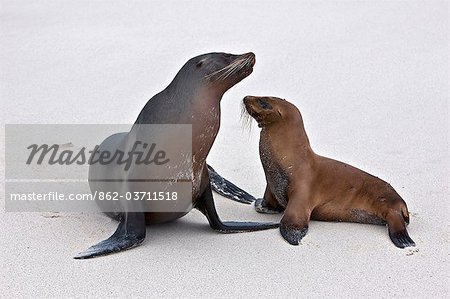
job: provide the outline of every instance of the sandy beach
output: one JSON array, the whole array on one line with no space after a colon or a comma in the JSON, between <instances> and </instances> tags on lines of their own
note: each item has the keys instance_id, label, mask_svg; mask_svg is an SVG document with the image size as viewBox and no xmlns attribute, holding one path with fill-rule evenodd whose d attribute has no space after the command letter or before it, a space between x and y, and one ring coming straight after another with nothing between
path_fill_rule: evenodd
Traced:
<instances>
[{"instance_id":1,"label":"sandy beach","mask_svg":"<svg viewBox=\"0 0 450 299\"><path fill-rule=\"evenodd\" d=\"M5 213L5 146L2 142L0 157L1 176L0 227L1 269L0 298L95 297L289 297L390 298L394 297L445 298L449 296L450 275L449 194L449 4L445 1L241 1L190 2L163 1L10 1L0 0L0 97L2 101L2 140L5 136L5 124L132 124L149 98L166 87L188 58L207 52L256 53L256 64L253 73L226 93L221 102L221 128L207 161L222 175L257 197L261 197L265 187L264 175L258 153L259 128L255 124L249 129L241 124L241 101L245 95L272 95L287 99L300 107L312 147L316 153L346 162L390 182L408 204L411 220L408 230L417 247L400 250L389 239L385 226L311 221L308 233L299 246L291 246L283 240L278 230L225 235L213 231L204 216L196 210L174 223L147 227L146 243L131 250L91 260L74 260L73 255L108 237L118 224L102 214L84 213ZM226 220L279 221L281 215L260 215L249 205L240 204L214 194L219 215Z\"/></svg>"}]
</instances>

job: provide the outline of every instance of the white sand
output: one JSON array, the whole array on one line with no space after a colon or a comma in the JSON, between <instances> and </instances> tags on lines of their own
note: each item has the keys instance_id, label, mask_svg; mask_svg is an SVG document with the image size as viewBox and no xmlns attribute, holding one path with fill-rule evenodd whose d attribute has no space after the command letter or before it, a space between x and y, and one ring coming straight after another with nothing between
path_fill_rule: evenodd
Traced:
<instances>
[{"instance_id":1,"label":"white sand","mask_svg":"<svg viewBox=\"0 0 450 299\"><path fill-rule=\"evenodd\" d=\"M256 52L257 62L254 73L226 94L222 102L222 127L208 161L222 174L255 195L262 196L264 179L258 156L258 129L254 126L252 135L242 129L239 121L240 101L246 94L279 96L293 101L301 109L313 149L318 153L350 163L390 182L404 198L412 214L409 232L418 245L413 249L399 250L392 244L384 227L358 224L311 222L308 234L298 247L287 245L277 230L224 236L211 230L205 218L196 210L175 223L148 228L148 237L143 245L127 252L85 261L71 259L74 254L107 237L115 230L116 223L102 215L60 213L55 219L44 213L1 213L1 270L0 297L123 296L210 297L328 296L339 297L446 297L449 292L449 203L448 27L449 11L447 2L427 1L297 2L278 4L274 1L243 3L228 1L213 3L187 2L181 5L174 2L84 1L2 1L0 6L2 127L4 123L132 123L148 98L165 87L188 58L211 51L224 51L233 53ZM215 195L219 212L223 219L278 220L279 216L258 215L250 206L235 203ZM4 168L3 144L0 165Z\"/></svg>"}]
</instances>

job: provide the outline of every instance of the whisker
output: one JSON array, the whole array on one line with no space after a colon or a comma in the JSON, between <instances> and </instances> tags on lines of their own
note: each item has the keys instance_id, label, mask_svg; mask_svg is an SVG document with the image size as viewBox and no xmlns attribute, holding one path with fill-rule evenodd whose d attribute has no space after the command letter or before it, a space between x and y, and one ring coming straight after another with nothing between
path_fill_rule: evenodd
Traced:
<instances>
[{"instance_id":1,"label":"whisker","mask_svg":"<svg viewBox=\"0 0 450 299\"><path fill-rule=\"evenodd\" d=\"M216 79L214 80L222 80L227 78L239 71L245 67L251 64L251 60L248 56L248 58L240 59L236 60L230 64L221 69L214 72L203 77L206 79L209 79L217 75L218 75Z\"/></svg>"},{"instance_id":2,"label":"whisker","mask_svg":"<svg viewBox=\"0 0 450 299\"><path fill-rule=\"evenodd\" d=\"M224 77L221 79L225 79L230 76L230 75L235 73L237 69L238 65L235 65L229 69L225 72L223 73L221 77Z\"/></svg>"},{"instance_id":3,"label":"whisker","mask_svg":"<svg viewBox=\"0 0 450 299\"><path fill-rule=\"evenodd\" d=\"M229 65L225 66L225 67L214 72L205 76L205 77L209 77L214 76L214 75L219 73L230 68L230 67L234 67L233 66L236 62L236 61L234 62Z\"/></svg>"},{"instance_id":4,"label":"whisker","mask_svg":"<svg viewBox=\"0 0 450 299\"><path fill-rule=\"evenodd\" d=\"M229 73L233 73L239 65L241 62L242 61L238 60L229 65L229 67L224 74L226 77Z\"/></svg>"},{"instance_id":5,"label":"whisker","mask_svg":"<svg viewBox=\"0 0 450 299\"><path fill-rule=\"evenodd\" d=\"M250 135L252 133L253 123L253 118L247 111L245 105L245 104L242 100L241 105L241 111L240 120L242 128L243 131L247 131Z\"/></svg>"}]
</instances>

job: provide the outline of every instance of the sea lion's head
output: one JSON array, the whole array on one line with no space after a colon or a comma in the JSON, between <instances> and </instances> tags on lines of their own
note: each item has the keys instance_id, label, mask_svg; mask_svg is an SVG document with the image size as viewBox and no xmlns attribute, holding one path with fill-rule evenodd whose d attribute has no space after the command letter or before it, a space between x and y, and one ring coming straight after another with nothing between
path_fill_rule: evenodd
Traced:
<instances>
[{"instance_id":1,"label":"sea lion's head","mask_svg":"<svg viewBox=\"0 0 450 299\"><path fill-rule=\"evenodd\" d=\"M255 62L255 54L250 52L245 54L239 55L224 53L211 53L200 55L189 60L182 69L183 73L183 77L188 78L190 83L203 87L212 88L221 92L224 92L252 73Z\"/></svg>"},{"instance_id":2,"label":"sea lion's head","mask_svg":"<svg viewBox=\"0 0 450 299\"><path fill-rule=\"evenodd\" d=\"M275 97L270 97L266 96L262 97L250 96L246 96L243 100L246 112L258 122L258 126L262 128L263 127L269 126L277 123L284 122L301 117L299 111L296 106L285 100Z\"/></svg>"}]
</instances>

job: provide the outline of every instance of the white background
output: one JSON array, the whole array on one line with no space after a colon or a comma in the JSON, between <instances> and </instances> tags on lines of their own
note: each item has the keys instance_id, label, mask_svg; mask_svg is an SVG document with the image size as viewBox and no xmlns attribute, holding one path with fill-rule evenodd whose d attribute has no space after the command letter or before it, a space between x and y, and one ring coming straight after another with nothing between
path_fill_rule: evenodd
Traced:
<instances>
[{"instance_id":1,"label":"white background","mask_svg":"<svg viewBox=\"0 0 450 299\"><path fill-rule=\"evenodd\" d=\"M293 101L301 110L312 146L317 153L347 162L390 182L407 202L411 215L410 234L417 244L417 248L400 250L391 243L385 227L359 224L312 222L308 234L299 247L289 246L275 230L242 234L222 235L211 230L202 214L195 210L177 222L148 228L146 242L140 247L118 254L86 261L73 260L72 256L110 235L118 224L102 215L55 213L0 213L2 275L0 289L1 296L110 296L227 296L307 296L444 297L449 292L449 158L448 135L449 8L447 2L429 1L241 1L113 1L1 1L0 8L0 58L2 127L6 123L132 123L148 99L167 86L181 66L191 57L213 51L236 53L254 51L257 60L254 73L227 93L222 100L222 126L208 161L223 175L255 195L261 196L264 189L264 178L258 155L258 128L254 125L252 132L243 129L240 120L240 101L246 95L274 95ZM219 213L225 219L276 221L280 216L257 215L251 206L237 204L215 195ZM4 169L4 157L2 153L0 164Z\"/></svg>"}]
</instances>

